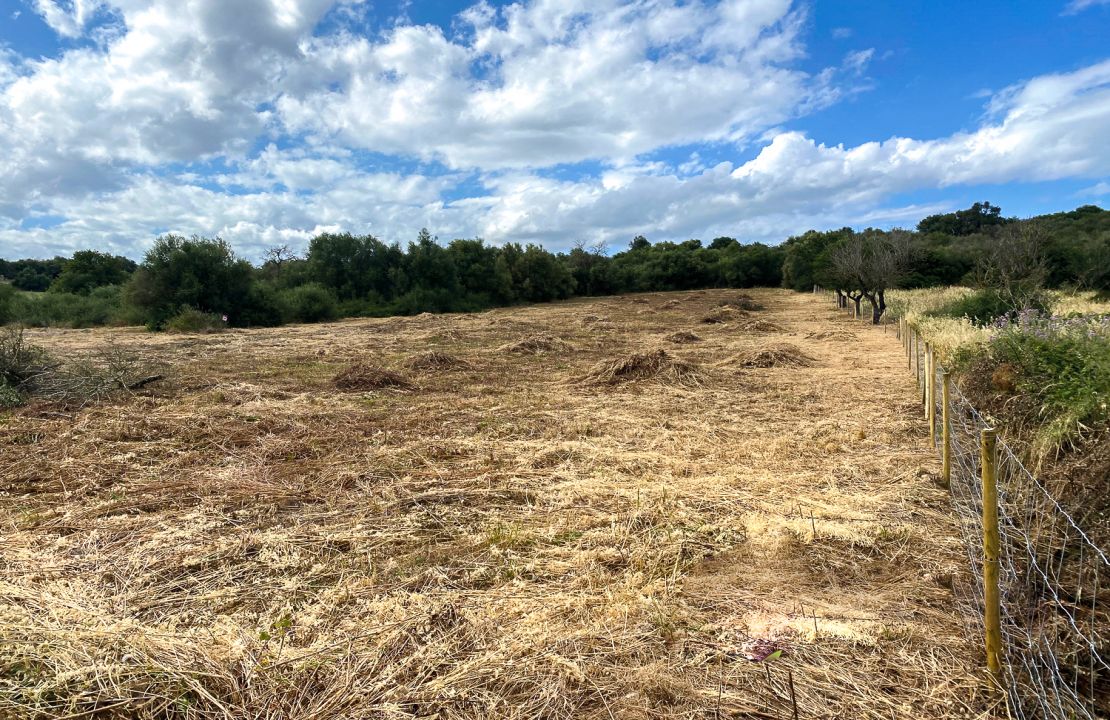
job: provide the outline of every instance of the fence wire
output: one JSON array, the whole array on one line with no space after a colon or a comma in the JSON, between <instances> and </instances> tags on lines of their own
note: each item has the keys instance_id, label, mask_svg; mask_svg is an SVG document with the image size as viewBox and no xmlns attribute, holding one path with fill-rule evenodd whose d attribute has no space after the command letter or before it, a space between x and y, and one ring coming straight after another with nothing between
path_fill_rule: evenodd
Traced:
<instances>
[{"instance_id":1,"label":"fence wire","mask_svg":"<svg viewBox=\"0 0 1110 720\"><path fill-rule=\"evenodd\" d=\"M997 446L998 508L1000 543L1000 587L1002 638L1001 679L1011 717L1021 719L1110 719L1110 566L1109 553L1095 544L1056 498L1017 458L1011 448L999 439ZM975 633L981 637L984 629L983 533L983 500L981 456L981 431L992 426L952 383L949 404L951 497L963 537L970 569L969 579L956 588L957 599ZM931 375L938 452L943 450L943 368L938 364L930 374L926 362L912 362L921 382ZM916 347L907 354L917 355Z\"/></svg>"}]
</instances>

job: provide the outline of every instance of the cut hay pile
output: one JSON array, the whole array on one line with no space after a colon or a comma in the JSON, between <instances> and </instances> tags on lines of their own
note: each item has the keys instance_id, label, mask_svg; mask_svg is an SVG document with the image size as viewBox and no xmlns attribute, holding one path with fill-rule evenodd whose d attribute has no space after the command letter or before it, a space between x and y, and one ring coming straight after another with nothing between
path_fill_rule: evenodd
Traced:
<instances>
[{"instance_id":1,"label":"cut hay pile","mask_svg":"<svg viewBox=\"0 0 1110 720\"><path fill-rule=\"evenodd\" d=\"M786 329L781 325L772 321L760 319L754 319L740 323L738 327L742 330L750 332L756 332L760 333L771 332L782 332Z\"/></svg>"},{"instance_id":2,"label":"cut hay pile","mask_svg":"<svg viewBox=\"0 0 1110 720\"><path fill-rule=\"evenodd\" d=\"M357 363L347 367L334 377L332 383L338 389L348 391L360 391L380 389L407 389L412 387L412 383L399 373L372 365L364 363Z\"/></svg>"},{"instance_id":3,"label":"cut hay pile","mask_svg":"<svg viewBox=\"0 0 1110 720\"><path fill-rule=\"evenodd\" d=\"M697 385L702 383L705 378L703 371L695 364L675 359L662 349L655 349L645 352L632 354L620 359L600 363L594 366L584 379L587 383L607 385L612 385L638 381L653 380L668 384Z\"/></svg>"},{"instance_id":4,"label":"cut hay pile","mask_svg":"<svg viewBox=\"0 0 1110 720\"><path fill-rule=\"evenodd\" d=\"M823 330L809 333L805 336L807 339L822 340L854 341L859 338L856 334L847 330L834 329L832 330Z\"/></svg>"},{"instance_id":5,"label":"cut hay pile","mask_svg":"<svg viewBox=\"0 0 1110 720\"><path fill-rule=\"evenodd\" d=\"M558 337L544 333L533 335L515 343L504 345L499 349L503 352L514 354L541 354L551 352L565 352L573 348L570 344Z\"/></svg>"},{"instance_id":6,"label":"cut hay pile","mask_svg":"<svg viewBox=\"0 0 1110 720\"><path fill-rule=\"evenodd\" d=\"M721 301L718 307L731 307L739 310L748 311L756 311L763 310L764 306L756 301L749 295L743 293L728 300Z\"/></svg>"},{"instance_id":7,"label":"cut hay pile","mask_svg":"<svg viewBox=\"0 0 1110 720\"><path fill-rule=\"evenodd\" d=\"M700 320L704 324L722 324L736 321L748 316L748 312L727 305L716 307Z\"/></svg>"},{"instance_id":8,"label":"cut hay pile","mask_svg":"<svg viewBox=\"0 0 1110 720\"><path fill-rule=\"evenodd\" d=\"M665 337L667 341L677 344L689 344L703 341L701 337L692 332L686 331L677 331Z\"/></svg>"},{"instance_id":9,"label":"cut hay pile","mask_svg":"<svg viewBox=\"0 0 1110 720\"><path fill-rule=\"evenodd\" d=\"M793 368L812 367L815 360L796 346L788 343L778 343L747 351L735 357L735 363L743 367L754 368L769 368L786 367Z\"/></svg>"},{"instance_id":10,"label":"cut hay pile","mask_svg":"<svg viewBox=\"0 0 1110 720\"><path fill-rule=\"evenodd\" d=\"M660 308L667 309L672 309L680 306L681 302L676 299L672 299L662 304Z\"/></svg>"},{"instance_id":11,"label":"cut hay pile","mask_svg":"<svg viewBox=\"0 0 1110 720\"><path fill-rule=\"evenodd\" d=\"M588 326L592 324L604 320L603 316L598 315L594 314L587 314L581 317L581 325Z\"/></svg>"},{"instance_id":12,"label":"cut hay pile","mask_svg":"<svg viewBox=\"0 0 1110 720\"><path fill-rule=\"evenodd\" d=\"M450 370L471 368L470 364L465 361L446 353L435 351L431 351L412 356L403 363L408 370L421 371Z\"/></svg>"}]
</instances>

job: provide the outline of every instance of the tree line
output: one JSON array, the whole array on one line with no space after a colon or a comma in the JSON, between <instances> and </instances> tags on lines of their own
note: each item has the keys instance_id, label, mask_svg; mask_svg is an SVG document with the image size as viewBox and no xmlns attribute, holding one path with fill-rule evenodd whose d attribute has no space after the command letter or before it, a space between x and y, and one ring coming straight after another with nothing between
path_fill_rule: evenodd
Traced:
<instances>
[{"instance_id":1,"label":"tree line","mask_svg":"<svg viewBox=\"0 0 1110 720\"><path fill-rule=\"evenodd\" d=\"M144 324L153 329L225 325L250 326L330 320L338 317L474 311L497 306L551 301L575 296L720 287L782 286L805 291L817 285L837 290L844 303L869 301L876 323L884 312L886 289L964 283L993 288L1012 303L1034 301L1029 287L1071 285L1110 291L1110 213L1093 206L1027 220L1006 219L997 206L978 202L969 209L922 219L916 230L810 231L774 247L721 236L704 245L700 240L652 243L641 235L615 254L602 245L576 244L569 252L553 253L537 245L491 245L480 239L456 239L443 244L426 229L404 247L369 235L326 233L316 236L300 256L286 247L271 248L258 266L240 258L223 239L169 235L158 238L140 263L90 249L50 260L0 260L0 321L39 325Z\"/></svg>"},{"instance_id":2,"label":"tree line","mask_svg":"<svg viewBox=\"0 0 1110 720\"><path fill-rule=\"evenodd\" d=\"M869 301L873 322L878 323L886 308L885 291L890 289L958 285L971 286L979 290L961 311L975 319L1001 316L1026 307L1044 308L1044 289L1068 287L1110 294L1110 213L1090 204L1075 210L1021 220L1002 216L999 207L986 202L952 213L929 216L919 222L915 231L866 229L860 232L847 228L823 232L811 231L784 241L783 286L803 291L818 286L835 290L842 308L853 302L858 314L863 299Z\"/></svg>"}]
</instances>

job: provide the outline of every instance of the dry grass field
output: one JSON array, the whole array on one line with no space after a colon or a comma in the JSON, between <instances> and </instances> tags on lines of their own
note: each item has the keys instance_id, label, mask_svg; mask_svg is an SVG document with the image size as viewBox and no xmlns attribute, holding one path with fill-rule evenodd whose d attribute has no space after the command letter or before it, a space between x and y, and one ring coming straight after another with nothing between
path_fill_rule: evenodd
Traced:
<instances>
[{"instance_id":1,"label":"dry grass field","mask_svg":"<svg viewBox=\"0 0 1110 720\"><path fill-rule=\"evenodd\" d=\"M39 405L0 419L0 717L365 718L792 718L842 718L985 717L980 650L954 611L950 585L963 568L959 543L900 344L881 330L845 322L824 299L772 290L751 291L762 310L717 307L741 293L724 290L594 299L465 315L362 320L201 336L153 335L133 330L35 331L28 337L61 355L112 343L168 362L169 376L130 399L69 412Z\"/></svg>"}]
</instances>

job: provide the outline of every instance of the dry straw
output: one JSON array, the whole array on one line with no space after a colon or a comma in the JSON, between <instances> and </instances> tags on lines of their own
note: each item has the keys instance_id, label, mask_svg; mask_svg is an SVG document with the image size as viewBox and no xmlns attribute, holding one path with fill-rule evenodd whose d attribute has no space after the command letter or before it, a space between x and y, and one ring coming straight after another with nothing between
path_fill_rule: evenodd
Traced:
<instances>
[{"instance_id":1,"label":"dry straw","mask_svg":"<svg viewBox=\"0 0 1110 720\"><path fill-rule=\"evenodd\" d=\"M854 332L846 330L831 329L827 330L823 330L807 333L805 337L812 340L833 340L846 342L850 342L858 340L858 336Z\"/></svg>"},{"instance_id":2,"label":"dry straw","mask_svg":"<svg viewBox=\"0 0 1110 720\"><path fill-rule=\"evenodd\" d=\"M533 335L514 343L503 345L500 349L504 352L515 354L540 354L556 352L565 352L571 349L571 345L562 339L550 334L542 333Z\"/></svg>"},{"instance_id":3,"label":"dry straw","mask_svg":"<svg viewBox=\"0 0 1110 720\"><path fill-rule=\"evenodd\" d=\"M677 298L681 309L639 317L633 304L604 298L420 320L367 319L189 337L130 331L33 331L31 339L66 357L106 342L166 360L174 371L173 393L130 398L66 414L29 407L0 423L0 555L0 717L243 719L716 718L850 718L987 717L991 707L978 668L977 645L952 613L950 585L962 577L961 546L918 415L905 410L913 385L888 334L861 328L849 363L836 343L798 343L815 364L785 372L720 373L703 383L677 382L692 372L784 340L786 336L715 333L675 354L644 353L656 374L613 391L575 382L604 364L613 379L652 341L689 327L735 290L649 296L655 304ZM331 384L336 375L357 362L383 371L429 351L448 353L474 368L466 372L420 372L420 392L345 392ZM752 290L768 319L803 335L832 323L810 295ZM541 362L501 348L545 333L574 344L575 352L551 352ZM598 333L580 322L590 313L618 319L620 333Z\"/></svg>"},{"instance_id":4,"label":"dry straw","mask_svg":"<svg viewBox=\"0 0 1110 720\"><path fill-rule=\"evenodd\" d=\"M430 351L413 355L405 360L404 365L407 369L415 371L437 371L467 369L471 367L470 363L449 354L438 351Z\"/></svg>"},{"instance_id":5,"label":"dry straw","mask_svg":"<svg viewBox=\"0 0 1110 720\"><path fill-rule=\"evenodd\" d=\"M702 317L701 322L705 324L721 324L735 322L748 316L749 312L727 305L713 308L711 311Z\"/></svg>"},{"instance_id":6,"label":"dry straw","mask_svg":"<svg viewBox=\"0 0 1110 720\"><path fill-rule=\"evenodd\" d=\"M705 373L695 364L676 359L661 348L648 351L636 353L614 360L600 363L594 366L584 379L588 383L612 385L647 380L684 385L697 385L705 380Z\"/></svg>"},{"instance_id":7,"label":"dry straw","mask_svg":"<svg viewBox=\"0 0 1110 720\"><path fill-rule=\"evenodd\" d=\"M402 375L394 371L362 363L358 363L345 368L333 378L333 384L337 389L349 391L361 391L387 388L402 389L412 388L412 383Z\"/></svg>"},{"instance_id":8,"label":"dry straw","mask_svg":"<svg viewBox=\"0 0 1110 720\"><path fill-rule=\"evenodd\" d=\"M751 295L744 293L740 294L719 302L719 306L724 307L730 307L738 310L747 311L758 311L764 309L764 304L757 302Z\"/></svg>"},{"instance_id":9,"label":"dry straw","mask_svg":"<svg viewBox=\"0 0 1110 720\"><path fill-rule=\"evenodd\" d=\"M778 367L795 368L802 368L811 367L814 363L814 358L793 344L785 343L773 343L743 352L731 361L734 364L751 368L774 368Z\"/></svg>"},{"instance_id":10,"label":"dry straw","mask_svg":"<svg viewBox=\"0 0 1110 720\"><path fill-rule=\"evenodd\" d=\"M753 319L740 322L737 327L743 331L758 333L780 333L785 330L784 326L775 322L763 319Z\"/></svg>"},{"instance_id":11,"label":"dry straw","mask_svg":"<svg viewBox=\"0 0 1110 720\"><path fill-rule=\"evenodd\" d=\"M689 331L677 331L666 336L667 341L677 344L689 344L703 341L701 337L694 333Z\"/></svg>"}]
</instances>

